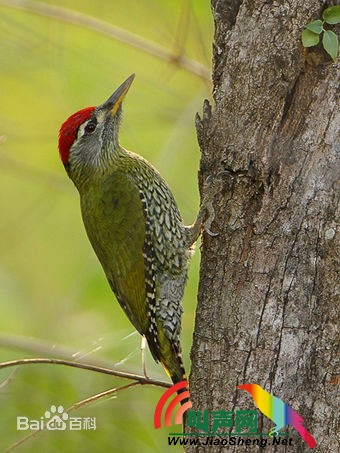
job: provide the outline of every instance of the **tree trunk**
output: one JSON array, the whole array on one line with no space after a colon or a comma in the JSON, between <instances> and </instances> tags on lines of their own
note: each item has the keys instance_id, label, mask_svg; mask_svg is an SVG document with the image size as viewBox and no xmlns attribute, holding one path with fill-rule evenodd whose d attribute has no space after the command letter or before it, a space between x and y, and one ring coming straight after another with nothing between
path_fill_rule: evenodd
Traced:
<instances>
[{"instance_id":1,"label":"tree trunk","mask_svg":"<svg viewBox=\"0 0 340 453\"><path fill-rule=\"evenodd\" d=\"M216 215L212 229L219 232L219 236L213 238L204 233L197 312L191 359L190 392L194 410L219 410L256 409L251 396L235 386L246 383L256 383L294 408L305 421L304 426L317 440L316 452L336 452L336 397L338 393L339 376L336 371L337 316L338 246L339 140L339 102L337 90L339 85L339 64L333 63L321 47L305 50L301 43L301 32L308 22L322 17L325 1L298 0L294 2L247 0L211 0L215 26L213 82L214 110L205 102L202 119L197 118L197 134L202 153L200 180L225 170L230 172L223 178L223 190L214 199ZM279 451L301 452L310 450L296 431L289 427L294 446L279 447ZM258 447L188 447L186 451L258 451ZM274 423L259 413L259 432L268 432ZM270 447L269 451L276 451L277 447Z\"/></svg>"}]
</instances>

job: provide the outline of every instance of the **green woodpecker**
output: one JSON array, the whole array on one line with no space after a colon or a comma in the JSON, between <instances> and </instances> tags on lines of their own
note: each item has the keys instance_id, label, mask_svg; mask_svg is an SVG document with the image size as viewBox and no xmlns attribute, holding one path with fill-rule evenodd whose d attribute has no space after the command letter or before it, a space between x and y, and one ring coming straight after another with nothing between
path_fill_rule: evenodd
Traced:
<instances>
[{"instance_id":1,"label":"green woodpecker","mask_svg":"<svg viewBox=\"0 0 340 453\"><path fill-rule=\"evenodd\" d=\"M207 210L212 213L210 197L202 205L195 224L189 227L184 225L172 192L157 170L143 158L123 148L118 141L123 100L134 78L132 74L103 105L83 109L70 116L60 127L59 148L61 159L69 176L79 191L82 216L88 237L105 273L111 288L128 318L141 335L145 336L154 359L161 362L175 384L185 379L185 372L181 355L180 337L182 309L181 305L187 276L187 268L192 246L197 239Z\"/></svg>"}]
</instances>

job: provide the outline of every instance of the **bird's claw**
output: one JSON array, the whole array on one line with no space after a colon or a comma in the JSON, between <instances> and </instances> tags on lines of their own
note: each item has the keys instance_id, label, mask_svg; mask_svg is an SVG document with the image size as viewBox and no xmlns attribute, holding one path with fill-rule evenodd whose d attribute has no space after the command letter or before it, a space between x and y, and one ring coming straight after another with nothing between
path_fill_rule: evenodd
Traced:
<instances>
[{"instance_id":1,"label":"bird's claw","mask_svg":"<svg viewBox=\"0 0 340 453\"><path fill-rule=\"evenodd\" d=\"M216 195L221 188L221 181L217 181L217 180L226 175L230 175L230 171L225 170L220 172L214 177L210 174L211 175L208 175L204 182L203 188L203 192L208 190L208 197L212 199L214 195ZM210 192L211 189L211 194Z\"/></svg>"},{"instance_id":2,"label":"bird's claw","mask_svg":"<svg viewBox=\"0 0 340 453\"><path fill-rule=\"evenodd\" d=\"M220 171L215 178L211 174L206 178L203 184L203 194L200 209L196 220L194 224L189 228L188 241L188 247L191 247L196 241L202 229L211 237L215 237L219 235L219 232L215 232L211 230L211 225L215 218L215 211L212 203L215 196L222 188L222 184L220 178L225 175L231 173L227 171Z\"/></svg>"},{"instance_id":3,"label":"bird's claw","mask_svg":"<svg viewBox=\"0 0 340 453\"><path fill-rule=\"evenodd\" d=\"M215 212L212 203L214 196L221 190L221 186L222 182L220 178L230 174L230 172L225 170L220 172L214 177L210 175L205 179L203 189L204 197L204 201L203 203L208 214L208 217L204 224L204 231L211 236L215 237L219 235L219 232L214 232L210 229L211 225L214 220L215 216Z\"/></svg>"},{"instance_id":4,"label":"bird's claw","mask_svg":"<svg viewBox=\"0 0 340 453\"><path fill-rule=\"evenodd\" d=\"M209 235L213 237L215 237L219 235L221 233L217 232L214 232L209 229L210 228L204 227L204 231Z\"/></svg>"},{"instance_id":5,"label":"bird's claw","mask_svg":"<svg viewBox=\"0 0 340 453\"><path fill-rule=\"evenodd\" d=\"M229 170L224 170L220 172L217 174L217 177L220 177L232 174L233 173Z\"/></svg>"}]
</instances>

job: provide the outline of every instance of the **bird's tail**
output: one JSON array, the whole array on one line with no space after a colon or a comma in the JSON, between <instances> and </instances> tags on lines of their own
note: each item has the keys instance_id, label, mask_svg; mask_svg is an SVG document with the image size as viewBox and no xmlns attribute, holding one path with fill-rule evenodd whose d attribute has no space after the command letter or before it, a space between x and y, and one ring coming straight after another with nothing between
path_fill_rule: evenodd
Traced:
<instances>
[{"instance_id":1,"label":"bird's tail","mask_svg":"<svg viewBox=\"0 0 340 453\"><path fill-rule=\"evenodd\" d=\"M180 382L187 381L187 379L182 357L181 348L180 344L176 342L172 342L171 347L171 356L166 358L167 359L161 358L160 360L165 370L170 377L174 384L176 384ZM188 387L189 386L185 385L176 391L178 395L182 395L186 397L180 400L181 406L189 400L189 394Z\"/></svg>"},{"instance_id":2,"label":"bird's tail","mask_svg":"<svg viewBox=\"0 0 340 453\"><path fill-rule=\"evenodd\" d=\"M173 356L175 360L176 365L173 370L170 370L170 376L174 384L183 381L187 379L185 370L183 362L182 353L181 347L179 342L172 342Z\"/></svg>"},{"instance_id":3,"label":"bird's tail","mask_svg":"<svg viewBox=\"0 0 340 453\"><path fill-rule=\"evenodd\" d=\"M146 334L150 350L155 360L160 362L174 384L187 380L184 365L183 363L181 347L179 339L169 339L162 328L158 328L157 342L151 341L154 339ZM189 390L186 388L180 388L177 393L180 394Z\"/></svg>"},{"instance_id":4,"label":"bird's tail","mask_svg":"<svg viewBox=\"0 0 340 453\"><path fill-rule=\"evenodd\" d=\"M302 424L300 421L294 426L294 427L298 433L299 433L302 438L307 444L311 449L315 448L316 444L316 442L314 438L313 437Z\"/></svg>"},{"instance_id":5,"label":"bird's tail","mask_svg":"<svg viewBox=\"0 0 340 453\"><path fill-rule=\"evenodd\" d=\"M181 346L179 342L172 342L173 355L176 359L176 366L171 370L169 370L171 378L174 384L182 381L184 385L177 390L178 398L181 405L182 413L182 417L183 431L187 422L187 415L186 411L192 407L192 403L190 401L190 396L186 374L183 362L182 355Z\"/></svg>"}]
</instances>

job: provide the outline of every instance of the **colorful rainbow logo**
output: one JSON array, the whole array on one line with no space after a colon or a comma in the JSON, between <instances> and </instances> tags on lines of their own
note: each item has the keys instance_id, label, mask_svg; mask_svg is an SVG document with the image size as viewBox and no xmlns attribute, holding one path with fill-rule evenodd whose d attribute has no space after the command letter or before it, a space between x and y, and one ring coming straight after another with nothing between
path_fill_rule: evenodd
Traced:
<instances>
[{"instance_id":1,"label":"colorful rainbow logo","mask_svg":"<svg viewBox=\"0 0 340 453\"><path fill-rule=\"evenodd\" d=\"M249 383L247 384L240 385L236 388L247 391L252 397L255 404L262 413L276 424L276 426L272 428L269 433L270 436L274 436L279 434L279 431L287 425L292 425L311 449L316 448L316 441L303 425L304 421L302 417L287 404L277 397L264 390L260 385Z\"/></svg>"},{"instance_id":2,"label":"colorful rainbow logo","mask_svg":"<svg viewBox=\"0 0 340 453\"><path fill-rule=\"evenodd\" d=\"M169 403L165 411L164 422L165 420L165 426L172 426L172 415L175 409L176 405L181 403L182 400L190 398L190 394L188 390L187 391L188 385L187 379L174 385L167 390L162 396L158 402L155 410L154 417L154 425L155 429L161 428L162 411L167 402L177 390L186 389L174 397ZM181 424L183 419L183 415L188 409L192 407L192 403L188 400L179 407L175 415L175 424Z\"/></svg>"}]
</instances>

